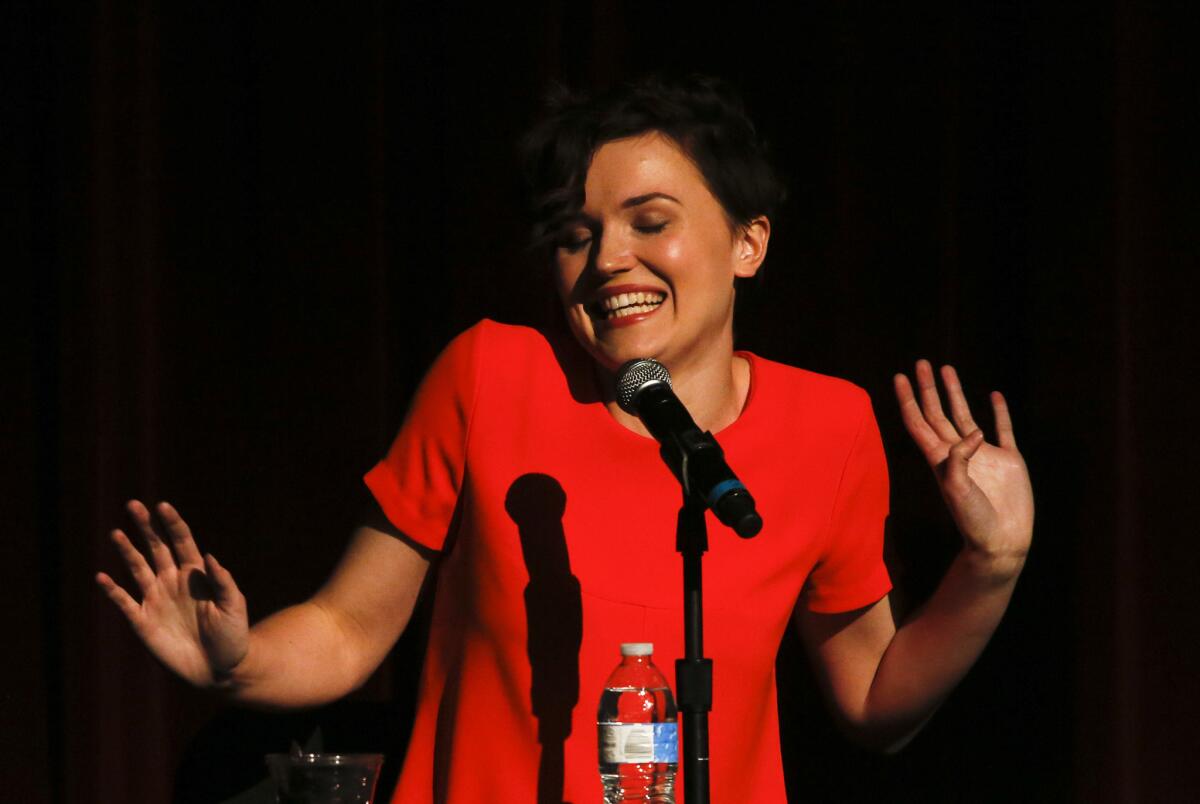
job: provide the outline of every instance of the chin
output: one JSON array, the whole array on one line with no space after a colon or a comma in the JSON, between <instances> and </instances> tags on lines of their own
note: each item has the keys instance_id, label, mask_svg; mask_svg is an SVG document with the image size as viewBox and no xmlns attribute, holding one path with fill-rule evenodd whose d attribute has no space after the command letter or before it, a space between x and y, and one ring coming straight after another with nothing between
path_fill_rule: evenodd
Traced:
<instances>
[{"instance_id":1,"label":"chin","mask_svg":"<svg viewBox=\"0 0 1200 804\"><path fill-rule=\"evenodd\" d=\"M600 367L613 373L630 360L651 358L666 362L663 358L669 350L669 333L663 332L661 327L652 325L660 322L641 322L637 325L618 328L609 328L602 322L593 321L589 316L585 321L575 315L568 315L571 330L576 340Z\"/></svg>"},{"instance_id":2,"label":"chin","mask_svg":"<svg viewBox=\"0 0 1200 804\"><path fill-rule=\"evenodd\" d=\"M605 344L600 343L593 339L578 338L580 344L592 359L603 369L614 374L622 365L630 360L648 356L641 353L634 354L630 349L615 349Z\"/></svg>"},{"instance_id":3,"label":"chin","mask_svg":"<svg viewBox=\"0 0 1200 804\"><path fill-rule=\"evenodd\" d=\"M586 347L601 366L614 372L626 363L632 360L649 358L661 360L665 349L664 345L659 338L645 337L619 337L608 341L597 340Z\"/></svg>"}]
</instances>

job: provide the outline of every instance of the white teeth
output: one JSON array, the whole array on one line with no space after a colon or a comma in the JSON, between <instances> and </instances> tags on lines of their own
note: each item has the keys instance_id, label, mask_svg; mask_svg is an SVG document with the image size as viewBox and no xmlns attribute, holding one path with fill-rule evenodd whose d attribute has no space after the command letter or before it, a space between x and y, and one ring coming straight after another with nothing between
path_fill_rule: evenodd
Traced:
<instances>
[{"instance_id":1,"label":"white teeth","mask_svg":"<svg viewBox=\"0 0 1200 804\"><path fill-rule=\"evenodd\" d=\"M664 301L666 295L653 292L636 292L632 293L624 293L602 299L599 305L602 309L610 313L634 305L648 305L656 306Z\"/></svg>"},{"instance_id":2,"label":"white teeth","mask_svg":"<svg viewBox=\"0 0 1200 804\"><path fill-rule=\"evenodd\" d=\"M665 301L665 294L654 292L639 292L624 293L604 298L598 302L597 307L606 314L606 318L613 319L653 311Z\"/></svg>"},{"instance_id":3,"label":"white teeth","mask_svg":"<svg viewBox=\"0 0 1200 804\"><path fill-rule=\"evenodd\" d=\"M625 317L631 315L643 313L647 313L657 308L658 304L646 304L642 305L633 305L619 309L613 313L610 317L615 318Z\"/></svg>"}]
</instances>

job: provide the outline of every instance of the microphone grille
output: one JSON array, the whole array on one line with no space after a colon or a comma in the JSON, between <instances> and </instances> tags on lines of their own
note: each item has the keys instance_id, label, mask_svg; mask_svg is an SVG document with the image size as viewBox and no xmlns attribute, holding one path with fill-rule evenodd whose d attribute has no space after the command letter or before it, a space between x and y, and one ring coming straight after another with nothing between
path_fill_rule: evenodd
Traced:
<instances>
[{"instance_id":1,"label":"microphone grille","mask_svg":"<svg viewBox=\"0 0 1200 804\"><path fill-rule=\"evenodd\" d=\"M670 387L671 381L669 373L665 366L655 360L646 358L631 360L622 366L617 375L616 384L616 393L619 406L628 413L637 416L636 397L645 386L656 383L664 383Z\"/></svg>"}]
</instances>

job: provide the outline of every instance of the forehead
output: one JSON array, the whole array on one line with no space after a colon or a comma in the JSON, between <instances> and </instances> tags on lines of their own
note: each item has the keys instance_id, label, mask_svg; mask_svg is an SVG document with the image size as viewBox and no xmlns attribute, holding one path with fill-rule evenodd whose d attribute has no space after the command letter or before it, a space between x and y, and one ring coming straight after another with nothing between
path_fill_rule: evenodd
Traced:
<instances>
[{"instance_id":1,"label":"forehead","mask_svg":"<svg viewBox=\"0 0 1200 804\"><path fill-rule=\"evenodd\" d=\"M703 177L693 162L674 140L658 132L649 132L638 136L606 142L597 149L590 163L585 183L585 207L619 204L628 198L653 192L662 192L675 197L685 204L689 201L711 200L715 203Z\"/></svg>"}]
</instances>

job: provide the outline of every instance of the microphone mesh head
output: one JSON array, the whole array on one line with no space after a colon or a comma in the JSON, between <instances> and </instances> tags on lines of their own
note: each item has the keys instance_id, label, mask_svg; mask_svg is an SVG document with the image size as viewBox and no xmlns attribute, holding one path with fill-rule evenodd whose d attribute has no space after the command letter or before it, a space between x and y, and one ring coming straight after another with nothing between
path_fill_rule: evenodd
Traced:
<instances>
[{"instance_id":1,"label":"microphone mesh head","mask_svg":"<svg viewBox=\"0 0 1200 804\"><path fill-rule=\"evenodd\" d=\"M671 386L670 375L664 365L652 359L638 359L627 362L618 372L616 382L616 393L619 406L628 413L638 416L636 398L642 389L651 384L662 383Z\"/></svg>"}]
</instances>

